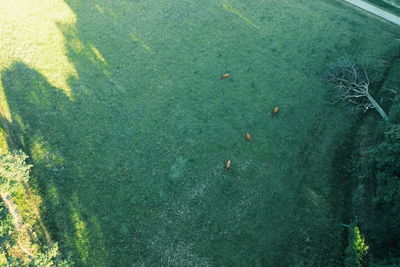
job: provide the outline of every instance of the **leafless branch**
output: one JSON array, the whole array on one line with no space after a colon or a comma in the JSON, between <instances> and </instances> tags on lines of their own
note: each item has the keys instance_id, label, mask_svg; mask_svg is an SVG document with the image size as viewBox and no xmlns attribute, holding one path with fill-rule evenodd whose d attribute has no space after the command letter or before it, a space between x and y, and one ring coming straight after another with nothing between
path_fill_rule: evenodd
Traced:
<instances>
[{"instance_id":1,"label":"leafless branch","mask_svg":"<svg viewBox=\"0 0 400 267\"><path fill-rule=\"evenodd\" d=\"M333 98L332 103L334 105L340 102L351 103L355 105L355 109L358 110L363 109L365 113L370 109L376 109L382 117L386 120L388 119L386 114L376 101L372 97L369 92L370 80L365 69L360 66L350 59L344 59L330 69L326 77L325 81L331 84L331 88Z\"/></svg>"}]
</instances>

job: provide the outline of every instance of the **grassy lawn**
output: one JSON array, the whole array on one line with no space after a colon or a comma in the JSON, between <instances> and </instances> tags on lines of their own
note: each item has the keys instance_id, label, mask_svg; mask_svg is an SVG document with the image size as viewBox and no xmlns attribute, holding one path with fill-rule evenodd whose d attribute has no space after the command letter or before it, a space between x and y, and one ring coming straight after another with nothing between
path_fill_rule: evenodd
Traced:
<instances>
[{"instance_id":1,"label":"grassy lawn","mask_svg":"<svg viewBox=\"0 0 400 267\"><path fill-rule=\"evenodd\" d=\"M3 116L20 135L34 166L35 183L44 200L43 213L50 231L64 253L70 252L79 266L130 266L134 264L184 266L198 265L337 266L341 264L343 248L343 214L346 202L337 181L348 144L355 117L345 108L328 106L322 75L327 65L342 55L354 55L385 68L397 52L399 35L395 30L335 1L284 0L270 1L119 0L78 1L44 0L40 4L27 0L7 0L0 3L0 32L1 109ZM223 166L229 158L232 162L232 168L225 172ZM274 106L280 106L280 113L272 118L271 113ZM248 131L255 141L247 142L243 136ZM220 75L229 72L232 76L221 81Z\"/></svg>"}]
</instances>

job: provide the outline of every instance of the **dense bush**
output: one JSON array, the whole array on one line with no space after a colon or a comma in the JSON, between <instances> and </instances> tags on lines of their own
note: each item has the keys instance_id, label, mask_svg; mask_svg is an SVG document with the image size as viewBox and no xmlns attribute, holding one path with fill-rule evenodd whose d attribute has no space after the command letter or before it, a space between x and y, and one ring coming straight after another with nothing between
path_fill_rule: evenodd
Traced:
<instances>
[{"instance_id":1,"label":"dense bush","mask_svg":"<svg viewBox=\"0 0 400 267\"><path fill-rule=\"evenodd\" d=\"M4 154L0 155L0 190L7 192L12 192L16 190L22 184L28 182L29 176L29 171L31 166L26 163L27 156L24 152L20 151L11 152Z\"/></svg>"},{"instance_id":2,"label":"dense bush","mask_svg":"<svg viewBox=\"0 0 400 267\"><path fill-rule=\"evenodd\" d=\"M4 204L0 202L0 266L3 266L7 264L10 260L9 250L13 245L14 247L15 240L13 236L14 236L14 230L12 224L12 219L10 215L8 213L6 207L1 204Z\"/></svg>"},{"instance_id":3,"label":"dense bush","mask_svg":"<svg viewBox=\"0 0 400 267\"><path fill-rule=\"evenodd\" d=\"M374 148L369 153L369 163L374 173L376 186L373 201L377 211L380 215L373 228L373 238L377 246L381 248L387 249L389 253L394 253L400 255L400 124L396 124L389 127L385 133L384 138L381 143Z\"/></svg>"},{"instance_id":4,"label":"dense bush","mask_svg":"<svg viewBox=\"0 0 400 267\"><path fill-rule=\"evenodd\" d=\"M45 248L45 251L42 253L38 253L31 261L27 266L32 267L50 267L54 266L61 267L66 267L74 265L70 262L61 258L59 253L57 244L53 245L53 246Z\"/></svg>"}]
</instances>

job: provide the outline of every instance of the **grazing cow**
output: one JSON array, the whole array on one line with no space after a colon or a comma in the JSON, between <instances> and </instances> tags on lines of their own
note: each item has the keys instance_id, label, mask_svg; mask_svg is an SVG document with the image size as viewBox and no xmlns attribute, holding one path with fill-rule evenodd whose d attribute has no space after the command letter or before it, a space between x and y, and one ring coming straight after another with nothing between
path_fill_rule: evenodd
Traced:
<instances>
[{"instance_id":1,"label":"grazing cow","mask_svg":"<svg viewBox=\"0 0 400 267\"><path fill-rule=\"evenodd\" d=\"M231 160L228 160L225 165L225 169L223 170L227 171L231 166Z\"/></svg>"},{"instance_id":2,"label":"grazing cow","mask_svg":"<svg viewBox=\"0 0 400 267\"><path fill-rule=\"evenodd\" d=\"M220 78L222 79L220 80L227 78L231 76L231 74L227 73L223 74L222 74Z\"/></svg>"},{"instance_id":3,"label":"grazing cow","mask_svg":"<svg viewBox=\"0 0 400 267\"><path fill-rule=\"evenodd\" d=\"M246 133L245 136L247 141L251 141L249 142L253 141L253 140L252 136L248 133Z\"/></svg>"},{"instance_id":4,"label":"grazing cow","mask_svg":"<svg viewBox=\"0 0 400 267\"><path fill-rule=\"evenodd\" d=\"M276 115L279 111L279 108L277 107L275 107L272 112L272 115Z\"/></svg>"}]
</instances>

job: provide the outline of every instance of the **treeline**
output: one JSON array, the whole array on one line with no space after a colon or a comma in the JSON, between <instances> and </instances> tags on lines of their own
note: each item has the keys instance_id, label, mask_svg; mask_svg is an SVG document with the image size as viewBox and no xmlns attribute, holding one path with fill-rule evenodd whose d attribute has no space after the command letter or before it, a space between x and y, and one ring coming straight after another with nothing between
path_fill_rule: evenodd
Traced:
<instances>
[{"instance_id":1,"label":"treeline","mask_svg":"<svg viewBox=\"0 0 400 267\"><path fill-rule=\"evenodd\" d=\"M349 231L348 245L346 251L345 266L372 266L379 267L400 266L400 76L400 60L397 60L386 78L381 85L379 99L389 111L389 121L379 121L374 113L366 118L356 134L354 148L351 158L347 167L351 181L352 190L351 209L352 224L348 225Z\"/></svg>"}]
</instances>

